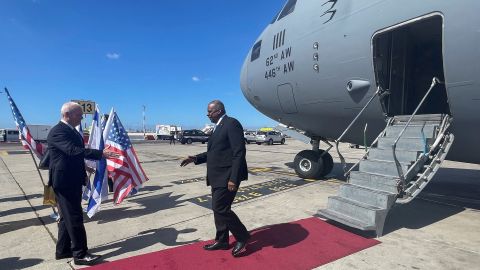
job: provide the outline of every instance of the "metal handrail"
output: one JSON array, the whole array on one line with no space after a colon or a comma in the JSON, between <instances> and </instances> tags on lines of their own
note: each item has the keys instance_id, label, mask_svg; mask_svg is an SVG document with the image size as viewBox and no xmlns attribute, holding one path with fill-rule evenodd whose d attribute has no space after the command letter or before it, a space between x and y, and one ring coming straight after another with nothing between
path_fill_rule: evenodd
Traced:
<instances>
[{"instance_id":1,"label":"metal handrail","mask_svg":"<svg viewBox=\"0 0 480 270\"><path fill-rule=\"evenodd\" d=\"M357 163L351 166L349 170L344 173L344 175L345 177L349 175L349 174L355 167L359 165L360 162L366 158L372 148L372 145L376 144L379 138L385 134L386 130L386 128L390 125L393 120L393 118L390 118L387 122L387 123L383 132L379 133L379 134L376 138L370 145L370 147L364 154Z\"/></svg>"},{"instance_id":2,"label":"metal handrail","mask_svg":"<svg viewBox=\"0 0 480 270\"><path fill-rule=\"evenodd\" d=\"M443 83L437 77L433 77L431 85L427 92L422 99L419 104L416 108L404 127L397 137L393 145L392 146L393 156L397 170L400 179L399 182L400 185L399 190L402 192L406 184L405 177L399 161L398 160L396 154L396 147L399 140L410 124L413 118L421 107L433 88L437 83Z\"/></svg>"},{"instance_id":3,"label":"metal handrail","mask_svg":"<svg viewBox=\"0 0 480 270\"><path fill-rule=\"evenodd\" d=\"M337 154L339 155L341 162L342 163L344 172L346 171L346 165L344 157L341 154L338 147L340 141L353 125L358 119L360 116L370 104L373 100L380 92L380 86L378 86L376 91L375 93L366 104L362 109L352 121L349 125L340 136L339 138L335 140Z\"/></svg>"}]
</instances>

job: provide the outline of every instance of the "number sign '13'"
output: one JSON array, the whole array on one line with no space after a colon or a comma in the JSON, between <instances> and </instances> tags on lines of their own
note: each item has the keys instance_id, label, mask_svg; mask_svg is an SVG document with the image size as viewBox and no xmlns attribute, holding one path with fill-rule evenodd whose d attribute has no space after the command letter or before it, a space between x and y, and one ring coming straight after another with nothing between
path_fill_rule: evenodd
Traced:
<instances>
[{"instance_id":1,"label":"number sign '13'","mask_svg":"<svg viewBox=\"0 0 480 270\"><path fill-rule=\"evenodd\" d=\"M94 114L95 110L95 102L91 101L79 100L72 100L72 102L78 103L82 108L84 114Z\"/></svg>"}]
</instances>

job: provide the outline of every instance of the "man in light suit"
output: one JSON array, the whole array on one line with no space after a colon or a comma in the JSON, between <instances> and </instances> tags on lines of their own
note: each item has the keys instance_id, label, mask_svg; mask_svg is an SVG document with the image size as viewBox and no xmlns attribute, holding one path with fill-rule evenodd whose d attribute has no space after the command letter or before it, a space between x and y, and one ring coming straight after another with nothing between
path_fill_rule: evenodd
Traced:
<instances>
[{"instance_id":1,"label":"man in light suit","mask_svg":"<svg viewBox=\"0 0 480 270\"><path fill-rule=\"evenodd\" d=\"M214 213L216 232L215 242L204 246L204 250L210 250L229 249L228 239L230 230L237 241L232 251L234 257L240 256L245 249L247 242L250 236L247 230L238 217L231 209L231 205L234 199L241 181L247 180L248 176L246 158L246 152L243 133L243 128L239 121L226 115L224 104L218 100L214 100L208 104L207 110L209 119L216 125L214 130L208 141L207 152L202 153L195 156L190 156L181 162L182 167L187 165L193 161L196 165L207 162L207 185L211 186L212 202L212 209Z\"/></svg>"},{"instance_id":2,"label":"man in light suit","mask_svg":"<svg viewBox=\"0 0 480 270\"><path fill-rule=\"evenodd\" d=\"M55 256L57 260L72 257L74 258L74 263L78 265L92 265L101 257L98 255L93 255L88 253L86 233L83 221L83 213L81 205L82 195L82 186L85 185L87 176L85 169L84 158L97 160L103 158L118 157L118 155L106 149L103 151L92 149L85 149L82 135L74 128L82 122L83 114L81 106L76 103L68 102L63 105L61 109L62 118L60 122L51 129L47 137L48 149L50 157L49 168L49 186L53 187L56 197L57 202L61 215L58 225L58 238Z\"/></svg>"}]
</instances>

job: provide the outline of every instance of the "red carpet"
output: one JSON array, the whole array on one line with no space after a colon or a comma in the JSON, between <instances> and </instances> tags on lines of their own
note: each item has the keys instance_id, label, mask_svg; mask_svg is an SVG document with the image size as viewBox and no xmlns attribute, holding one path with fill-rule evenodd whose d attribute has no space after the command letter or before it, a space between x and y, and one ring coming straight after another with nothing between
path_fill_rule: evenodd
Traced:
<instances>
[{"instance_id":1,"label":"red carpet","mask_svg":"<svg viewBox=\"0 0 480 270\"><path fill-rule=\"evenodd\" d=\"M227 270L239 269L243 270L252 269L311 269L338 259L375 245L381 242L376 240L364 238L331 225L317 218L309 218L294 222L267 226L251 231L252 236L249 242L245 256L237 258L231 257L231 250L207 251L202 250L203 245L212 241L201 242L119 260L111 262L106 262L90 268L95 270L124 269L207 269L211 270L220 269ZM230 240L231 248L233 245L233 239Z\"/></svg>"}]
</instances>

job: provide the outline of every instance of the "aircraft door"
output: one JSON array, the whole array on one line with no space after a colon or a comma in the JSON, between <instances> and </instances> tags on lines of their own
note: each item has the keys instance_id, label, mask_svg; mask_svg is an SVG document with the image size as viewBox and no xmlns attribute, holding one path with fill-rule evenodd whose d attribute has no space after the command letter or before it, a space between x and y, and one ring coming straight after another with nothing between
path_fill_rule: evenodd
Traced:
<instances>
[{"instance_id":1,"label":"aircraft door","mask_svg":"<svg viewBox=\"0 0 480 270\"><path fill-rule=\"evenodd\" d=\"M416 19L401 25L387 29L374 35L373 40L373 48L374 66L377 85L388 92L380 96L380 101L385 114L389 116L412 114L429 88L434 76L444 82L443 57L442 49L443 19L438 13L420 19ZM445 85L441 84L434 87L417 114L435 114L450 113Z\"/></svg>"},{"instance_id":2,"label":"aircraft door","mask_svg":"<svg viewBox=\"0 0 480 270\"><path fill-rule=\"evenodd\" d=\"M277 88L277 93L280 104L280 106L283 112L287 114L293 114L298 112L296 104L292 86L289 82L285 84L279 85Z\"/></svg>"}]
</instances>

